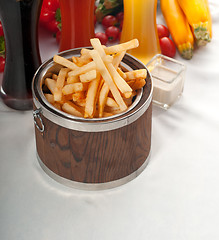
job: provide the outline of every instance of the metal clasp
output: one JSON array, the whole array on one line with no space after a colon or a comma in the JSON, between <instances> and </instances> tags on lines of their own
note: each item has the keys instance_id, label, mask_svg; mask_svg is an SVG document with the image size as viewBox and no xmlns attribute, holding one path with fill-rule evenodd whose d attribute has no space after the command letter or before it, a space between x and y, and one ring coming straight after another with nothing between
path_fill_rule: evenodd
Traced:
<instances>
[{"instance_id":1,"label":"metal clasp","mask_svg":"<svg viewBox=\"0 0 219 240\"><path fill-rule=\"evenodd\" d=\"M37 109L33 111L33 115L34 123L38 130L42 133L43 133L45 128L41 117L40 115L41 111L41 109ZM38 125L37 120L37 118L40 122L40 124L41 126Z\"/></svg>"}]
</instances>

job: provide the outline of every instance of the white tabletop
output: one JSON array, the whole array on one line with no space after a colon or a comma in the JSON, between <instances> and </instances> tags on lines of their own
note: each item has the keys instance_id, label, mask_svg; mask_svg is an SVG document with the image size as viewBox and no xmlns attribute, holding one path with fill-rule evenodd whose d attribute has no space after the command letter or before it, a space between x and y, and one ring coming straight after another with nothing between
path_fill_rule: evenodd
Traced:
<instances>
[{"instance_id":1,"label":"white tabletop","mask_svg":"<svg viewBox=\"0 0 219 240\"><path fill-rule=\"evenodd\" d=\"M139 176L127 184L113 189L101 191L89 191L79 190L67 187L55 181L45 174L37 161L36 154L33 118L31 111L26 112L14 111L6 107L0 101L0 235L2 240L70 240L74 239L87 240L105 240L120 239L131 240L135 239L142 240L177 240L181 239L194 240L219 239L218 225L219 221L219 140L219 37L219 12L213 15L213 38L211 43L206 46L195 50L192 60L184 60L177 54L176 59L186 64L187 68L184 92L181 98L167 111L154 106L152 116L152 146L149 164ZM41 29L40 36L41 56L43 60L52 57L57 50L57 46L53 38ZM157 19L162 22L162 17Z\"/></svg>"}]
</instances>

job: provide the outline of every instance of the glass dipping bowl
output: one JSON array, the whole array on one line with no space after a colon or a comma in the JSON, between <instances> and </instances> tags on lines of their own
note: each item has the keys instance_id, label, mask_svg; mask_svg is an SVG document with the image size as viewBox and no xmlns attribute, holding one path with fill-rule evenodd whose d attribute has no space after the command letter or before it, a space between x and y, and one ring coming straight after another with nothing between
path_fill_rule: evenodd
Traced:
<instances>
[{"instance_id":1,"label":"glass dipping bowl","mask_svg":"<svg viewBox=\"0 0 219 240\"><path fill-rule=\"evenodd\" d=\"M157 105L165 109L167 109L173 105L181 95L184 89L185 73L186 68L184 64L174 59L165 56L161 54L157 54L151 59L147 65L146 65L151 74L153 82L153 104Z\"/></svg>"}]
</instances>

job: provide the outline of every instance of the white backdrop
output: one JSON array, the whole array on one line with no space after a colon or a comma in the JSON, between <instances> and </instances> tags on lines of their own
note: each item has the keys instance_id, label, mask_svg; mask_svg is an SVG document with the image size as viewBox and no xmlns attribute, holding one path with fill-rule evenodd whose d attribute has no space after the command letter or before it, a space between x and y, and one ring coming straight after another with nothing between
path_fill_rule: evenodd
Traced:
<instances>
[{"instance_id":1,"label":"white backdrop","mask_svg":"<svg viewBox=\"0 0 219 240\"><path fill-rule=\"evenodd\" d=\"M150 161L146 169L134 180L120 187L109 190L91 192L73 189L59 184L45 174L38 164L36 157L32 112L17 112L7 108L0 101L0 235L3 240L58 240L62 239L69 240L75 239L86 240L122 240L144 239L157 240L177 240L181 239L194 240L219 239L219 194L218 190L219 182L219 92L219 8L216 0L211 5L213 20L213 38L211 43L204 47L196 50L192 59L188 61L177 55L176 59L185 63L187 67L184 92L181 98L170 109L166 111L154 106L152 117L152 147ZM40 42L41 56L43 60L50 58L58 50L55 41L47 33L40 30ZM158 22L162 23L163 19L158 10Z\"/></svg>"}]
</instances>

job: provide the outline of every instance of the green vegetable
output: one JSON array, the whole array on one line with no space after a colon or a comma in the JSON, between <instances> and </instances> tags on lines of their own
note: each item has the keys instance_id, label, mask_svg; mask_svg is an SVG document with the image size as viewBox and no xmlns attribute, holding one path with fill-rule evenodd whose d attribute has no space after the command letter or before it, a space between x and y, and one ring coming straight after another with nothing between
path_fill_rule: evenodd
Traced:
<instances>
[{"instance_id":1,"label":"green vegetable","mask_svg":"<svg viewBox=\"0 0 219 240\"><path fill-rule=\"evenodd\" d=\"M4 56L5 54L5 43L4 36L1 36L0 39L0 56Z\"/></svg>"},{"instance_id":2,"label":"green vegetable","mask_svg":"<svg viewBox=\"0 0 219 240\"><path fill-rule=\"evenodd\" d=\"M111 15L115 15L119 12L123 11L123 0L100 0L97 6L97 8L95 12L97 21L100 22L102 21L103 17L110 14Z\"/></svg>"},{"instance_id":3,"label":"green vegetable","mask_svg":"<svg viewBox=\"0 0 219 240\"><path fill-rule=\"evenodd\" d=\"M61 11L59 7L56 11L55 16L56 21L59 22L58 27L61 32L61 25L62 27L61 20Z\"/></svg>"},{"instance_id":4,"label":"green vegetable","mask_svg":"<svg viewBox=\"0 0 219 240\"><path fill-rule=\"evenodd\" d=\"M55 18L57 22L61 22L61 12L59 7L56 11L55 16Z\"/></svg>"}]
</instances>

